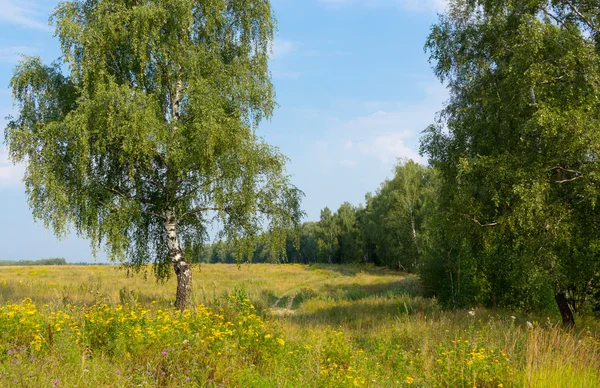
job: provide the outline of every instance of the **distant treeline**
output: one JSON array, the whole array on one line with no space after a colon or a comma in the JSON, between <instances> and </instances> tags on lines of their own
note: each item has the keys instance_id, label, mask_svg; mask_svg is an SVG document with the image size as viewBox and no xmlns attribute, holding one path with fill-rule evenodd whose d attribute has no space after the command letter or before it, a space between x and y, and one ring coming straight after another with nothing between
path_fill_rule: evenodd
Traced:
<instances>
[{"instance_id":1,"label":"distant treeline","mask_svg":"<svg viewBox=\"0 0 600 388\"><path fill-rule=\"evenodd\" d=\"M0 260L0 266L36 266L59 265L75 265L80 266L95 265L113 265L106 263L87 263L83 262L75 263L69 263L63 258L46 258L48 259L32 260L24 260L16 261Z\"/></svg>"},{"instance_id":2,"label":"distant treeline","mask_svg":"<svg viewBox=\"0 0 600 388\"><path fill-rule=\"evenodd\" d=\"M499 306L532 310L552 308L556 305L553 279L560 274L568 288L568 301L574 311L593 310L600 313L600 274L594 266L600 250L590 251L589 242L586 238L598 241L597 234L580 232L577 239L565 240L565 248L574 252L570 263L565 261L561 268L555 269L544 263L538 265L539 249L532 253L509 239L511 231L499 227L502 217L482 223L483 216L465 217L473 211L472 197L461 197L451 192L453 187L444 182L443 170L418 164L412 161L402 161L395 168L393 179L385 180L374 194L366 193L364 205L355 206L345 202L335 212L324 207L317 222L304 222L296 233L289 233L284 247L285 255L277 255L280 239L270 233L264 233L250 250L240 249L240 242L221 240L205 246L187 250L187 254L194 262L213 263L234 263L238 260L258 263L271 262L348 264L353 263L368 263L419 274L427 291L447 306L463 306L476 303L487 306ZM580 225L572 224L572 229L582 229L587 223ZM532 241L529 245L536 247L539 241ZM591 211L592 217L600 217Z\"/></svg>"},{"instance_id":3,"label":"distant treeline","mask_svg":"<svg viewBox=\"0 0 600 388\"><path fill-rule=\"evenodd\" d=\"M48 259L32 260L10 261L4 260L0 261L0 266L32 266L55 265L66 265L67 263L64 258L46 258Z\"/></svg>"},{"instance_id":4,"label":"distant treeline","mask_svg":"<svg viewBox=\"0 0 600 388\"><path fill-rule=\"evenodd\" d=\"M375 194L367 193L365 199L365 205L355 206L345 201L335 212L326 207L321 212L319 222L304 222L296 233L289 233L285 245L285 255L273 254L278 251L272 242L277 240L265 232L253 248L251 255L239 253L237 244L222 240L205 246L187 250L194 262L211 263L235 263L240 256L243 261L251 261L255 263L273 262L346 264L353 263L371 263L411 272L417 272L420 260L419 255L425 214L430 211L435 190L436 175L434 170L411 161L405 161L396 166L394 177L382 183L381 187Z\"/></svg>"}]
</instances>

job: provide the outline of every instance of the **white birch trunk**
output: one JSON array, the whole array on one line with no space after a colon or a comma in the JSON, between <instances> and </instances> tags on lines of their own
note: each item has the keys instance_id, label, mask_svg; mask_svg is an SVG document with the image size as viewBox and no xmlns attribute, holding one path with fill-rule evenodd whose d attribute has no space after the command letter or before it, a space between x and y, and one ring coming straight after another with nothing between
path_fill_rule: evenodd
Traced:
<instances>
[{"instance_id":1,"label":"white birch trunk","mask_svg":"<svg viewBox=\"0 0 600 388\"><path fill-rule=\"evenodd\" d=\"M190 264L184 258L178 237L177 230L177 218L174 210L167 210L166 215L165 228L167 236L167 242L169 254L175 272L177 277L177 285L176 300L175 304L178 309L183 310L189 307L191 297L192 273Z\"/></svg>"}]
</instances>

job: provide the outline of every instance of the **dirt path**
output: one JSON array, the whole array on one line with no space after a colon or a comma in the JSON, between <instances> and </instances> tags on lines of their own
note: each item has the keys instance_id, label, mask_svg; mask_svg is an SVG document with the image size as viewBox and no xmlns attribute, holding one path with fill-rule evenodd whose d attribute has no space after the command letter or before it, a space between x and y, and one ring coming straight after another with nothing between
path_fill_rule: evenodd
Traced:
<instances>
[{"instance_id":1,"label":"dirt path","mask_svg":"<svg viewBox=\"0 0 600 388\"><path fill-rule=\"evenodd\" d=\"M293 303L300 290L304 287L308 286L312 286L323 283L342 277L344 275L338 274L334 274L329 276L324 279L313 281L308 282L297 285L291 288L286 291L271 305L271 309L275 309L274 314L278 315L282 315L286 313L293 313L292 306L293 308ZM277 307L283 298L293 293L295 294L288 300L287 306L279 308Z\"/></svg>"}]
</instances>

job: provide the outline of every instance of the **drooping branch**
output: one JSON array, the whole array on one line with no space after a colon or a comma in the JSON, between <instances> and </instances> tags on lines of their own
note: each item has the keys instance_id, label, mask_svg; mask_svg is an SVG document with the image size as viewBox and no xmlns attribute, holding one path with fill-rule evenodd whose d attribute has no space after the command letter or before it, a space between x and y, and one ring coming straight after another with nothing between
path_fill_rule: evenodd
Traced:
<instances>
[{"instance_id":1,"label":"drooping branch","mask_svg":"<svg viewBox=\"0 0 600 388\"><path fill-rule=\"evenodd\" d=\"M565 24L563 20L560 19L555 15L549 12L546 8L547 7L543 7L542 9L545 15L546 15L555 21L563 27L563 28L567 29L571 28Z\"/></svg>"},{"instance_id":2,"label":"drooping branch","mask_svg":"<svg viewBox=\"0 0 600 388\"><path fill-rule=\"evenodd\" d=\"M101 186L106 190L111 192L124 199L134 201L140 204L142 206L141 212L151 215L159 219L164 220L166 216L147 210L142 207L153 207L153 204L146 202L140 201L139 199L126 194L119 190L111 187L105 186Z\"/></svg>"}]
</instances>

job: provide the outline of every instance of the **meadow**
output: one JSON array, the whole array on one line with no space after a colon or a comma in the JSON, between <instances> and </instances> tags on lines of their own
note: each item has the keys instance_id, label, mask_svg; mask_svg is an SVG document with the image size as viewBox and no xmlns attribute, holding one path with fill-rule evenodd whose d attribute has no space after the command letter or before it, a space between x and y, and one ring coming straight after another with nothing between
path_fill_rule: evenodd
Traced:
<instances>
[{"instance_id":1,"label":"meadow","mask_svg":"<svg viewBox=\"0 0 600 388\"><path fill-rule=\"evenodd\" d=\"M0 387L142 387L147 386L270 387L600 387L600 324L595 318L577 317L576 329L563 331L557 311L534 315L511 311L479 309L465 310L443 310L435 299L423 297L418 277L371 266L284 265L246 264L240 266L215 264L194 268L194 307L181 313L173 308L175 279L162 284L138 274L130 276L117 266L0 267Z\"/></svg>"}]
</instances>

